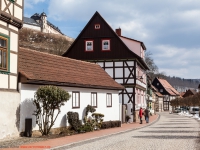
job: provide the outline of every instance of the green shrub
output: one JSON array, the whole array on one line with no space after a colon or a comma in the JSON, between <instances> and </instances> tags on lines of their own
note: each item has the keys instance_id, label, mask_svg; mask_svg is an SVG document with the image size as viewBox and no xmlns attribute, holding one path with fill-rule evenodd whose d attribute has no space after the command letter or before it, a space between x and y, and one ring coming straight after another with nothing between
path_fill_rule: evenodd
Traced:
<instances>
[{"instance_id":1,"label":"green shrub","mask_svg":"<svg viewBox=\"0 0 200 150\"><path fill-rule=\"evenodd\" d=\"M70 96L70 94L66 91L58 87L50 85L46 85L38 88L38 89L35 93L33 103L35 105L36 109L33 115L37 116L36 117L36 123L39 127L39 131L43 134L41 135L48 135L52 126L53 126L61 110L60 111L61 106L65 105L65 101L66 102L69 100Z\"/></svg>"},{"instance_id":2,"label":"green shrub","mask_svg":"<svg viewBox=\"0 0 200 150\"><path fill-rule=\"evenodd\" d=\"M101 129L105 129L117 127L121 127L121 121L105 121L107 122L102 122Z\"/></svg>"},{"instance_id":3,"label":"green shrub","mask_svg":"<svg viewBox=\"0 0 200 150\"><path fill-rule=\"evenodd\" d=\"M68 121L72 128L73 129L78 132L79 132L81 127L81 123L79 119L79 114L76 112L68 112L67 115Z\"/></svg>"}]
</instances>

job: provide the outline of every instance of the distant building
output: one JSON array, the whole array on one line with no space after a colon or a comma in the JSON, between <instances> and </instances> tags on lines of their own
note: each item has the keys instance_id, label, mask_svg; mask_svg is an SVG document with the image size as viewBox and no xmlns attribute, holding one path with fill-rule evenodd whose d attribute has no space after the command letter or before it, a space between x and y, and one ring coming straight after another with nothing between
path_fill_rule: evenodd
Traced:
<instances>
[{"instance_id":1,"label":"distant building","mask_svg":"<svg viewBox=\"0 0 200 150\"><path fill-rule=\"evenodd\" d=\"M178 97L180 97L180 93L173 88L169 83L168 81L167 83L167 80L159 78L155 78L152 83L153 86L158 89L159 92L164 96L163 101L163 108L161 108L165 111L171 111L172 109L172 107L170 105L170 101ZM160 109L159 107L158 109Z\"/></svg>"},{"instance_id":2,"label":"distant building","mask_svg":"<svg viewBox=\"0 0 200 150\"><path fill-rule=\"evenodd\" d=\"M40 14L36 13L29 18L27 17L22 18L24 19L23 26L24 27L40 31L46 33L50 33L64 35L59 28L54 25L47 20L47 15L43 12Z\"/></svg>"}]
</instances>

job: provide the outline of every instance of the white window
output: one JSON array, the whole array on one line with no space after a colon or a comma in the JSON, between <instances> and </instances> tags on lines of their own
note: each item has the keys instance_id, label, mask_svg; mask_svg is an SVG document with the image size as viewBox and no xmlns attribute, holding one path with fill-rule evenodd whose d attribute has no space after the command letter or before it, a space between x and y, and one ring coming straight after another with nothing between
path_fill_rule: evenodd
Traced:
<instances>
[{"instance_id":1,"label":"white window","mask_svg":"<svg viewBox=\"0 0 200 150\"><path fill-rule=\"evenodd\" d=\"M106 99L107 107L112 107L112 94L111 93L107 93Z\"/></svg>"},{"instance_id":2,"label":"white window","mask_svg":"<svg viewBox=\"0 0 200 150\"><path fill-rule=\"evenodd\" d=\"M157 85L158 87L159 83L157 83Z\"/></svg>"},{"instance_id":3,"label":"white window","mask_svg":"<svg viewBox=\"0 0 200 150\"><path fill-rule=\"evenodd\" d=\"M163 89L160 89L160 92L163 92Z\"/></svg>"},{"instance_id":4,"label":"white window","mask_svg":"<svg viewBox=\"0 0 200 150\"><path fill-rule=\"evenodd\" d=\"M96 107L97 107L97 93L93 92L91 94L91 106Z\"/></svg>"},{"instance_id":5,"label":"white window","mask_svg":"<svg viewBox=\"0 0 200 150\"><path fill-rule=\"evenodd\" d=\"M72 108L80 108L80 92L72 92Z\"/></svg>"},{"instance_id":6,"label":"white window","mask_svg":"<svg viewBox=\"0 0 200 150\"><path fill-rule=\"evenodd\" d=\"M93 41L91 40L89 41L85 41L85 51L93 51Z\"/></svg>"},{"instance_id":7,"label":"white window","mask_svg":"<svg viewBox=\"0 0 200 150\"><path fill-rule=\"evenodd\" d=\"M102 49L103 51L110 50L110 40L109 39L107 40L102 40Z\"/></svg>"},{"instance_id":8,"label":"white window","mask_svg":"<svg viewBox=\"0 0 200 150\"><path fill-rule=\"evenodd\" d=\"M95 24L95 29L100 29L100 24Z\"/></svg>"}]
</instances>

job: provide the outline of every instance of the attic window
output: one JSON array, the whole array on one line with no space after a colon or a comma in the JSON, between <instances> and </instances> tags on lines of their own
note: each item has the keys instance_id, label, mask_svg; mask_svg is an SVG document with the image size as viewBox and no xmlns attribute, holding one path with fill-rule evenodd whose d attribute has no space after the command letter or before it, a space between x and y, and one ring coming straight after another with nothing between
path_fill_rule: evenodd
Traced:
<instances>
[{"instance_id":1,"label":"attic window","mask_svg":"<svg viewBox=\"0 0 200 150\"><path fill-rule=\"evenodd\" d=\"M157 83L157 86L159 86L159 83Z\"/></svg>"},{"instance_id":2,"label":"attic window","mask_svg":"<svg viewBox=\"0 0 200 150\"><path fill-rule=\"evenodd\" d=\"M109 51L110 49L110 39L106 39L102 40L102 51Z\"/></svg>"},{"instance_id":3,"label":"attic window","mask_svg":"<svg viewBox=\"0 0 200 150\"><path fill-rule=\"evenodd\" d=\"M86 41L85 42L85 51L88 52L92 52L93 50L93 40L88 40Z\"/></svg>"},{"instance_id":4,"label":"attic window","mask_svg":"<svg viewBox=\"0 0 200 150\"><path fill-rule=\"evenodd\" d=\"M95 29L100 29L100 24L95 24Z\"/></svg>"},{"instance_id":5,"label":"attic window","mask_svg":"<svg viewBox=\"0 0 200 150\"><path fill-rule=\"evenodd\" d=\"M160 92L163 92L163 89L160 89Z\"/></svg>"}]
</instances>

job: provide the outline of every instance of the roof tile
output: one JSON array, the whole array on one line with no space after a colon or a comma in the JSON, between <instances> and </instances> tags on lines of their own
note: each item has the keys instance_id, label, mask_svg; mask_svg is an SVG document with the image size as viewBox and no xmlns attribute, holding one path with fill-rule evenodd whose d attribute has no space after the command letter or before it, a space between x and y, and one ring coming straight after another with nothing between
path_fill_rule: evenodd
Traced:
<instances>
[{"instance_id":1,"label":"roof tile","mask_svg":"<svg viewBox=\"0 0 200 150\"><path fill-rule=\"evenodd\" d=\"M82 87L86 87L90 86L98 88L114 89L118 89L119 90L124 88L124 87L113 80L99 65L92 63L82 61L60 56L50 54L23 48L19 48L19 72L23 75L28 79L32 81L54 82L59 83L64 83L82 86Z\"/></svg>"}]
</instances>

